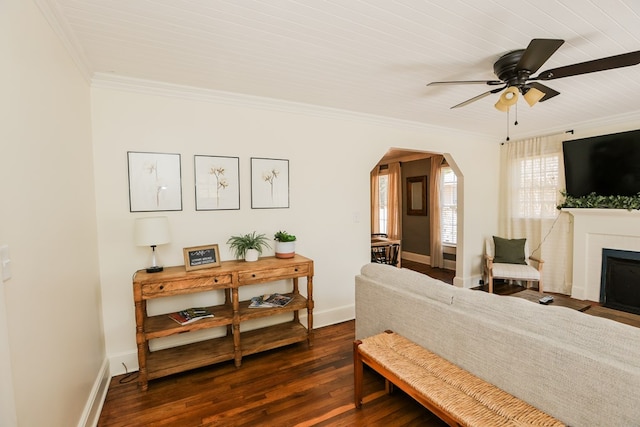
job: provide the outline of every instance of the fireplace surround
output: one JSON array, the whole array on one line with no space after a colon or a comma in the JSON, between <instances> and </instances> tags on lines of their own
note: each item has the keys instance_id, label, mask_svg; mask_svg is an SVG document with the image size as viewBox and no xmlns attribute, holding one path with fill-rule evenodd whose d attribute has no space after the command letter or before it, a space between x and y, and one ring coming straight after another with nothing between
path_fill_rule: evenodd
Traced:
<instances>
[{"instance_id":1,"label":"fireplace surround","mask_svg":"<svg viewBox=\"0 0 640 427\"><path fill-rule=\"evenodd\" d=\"M571 297L578 299L600 302L602 265L602 249L610 249L640 252L640 211L630 211L619 209L562 209L572 215L573 234L572 257L572 286Z\"/></svg>"}]
</instances>

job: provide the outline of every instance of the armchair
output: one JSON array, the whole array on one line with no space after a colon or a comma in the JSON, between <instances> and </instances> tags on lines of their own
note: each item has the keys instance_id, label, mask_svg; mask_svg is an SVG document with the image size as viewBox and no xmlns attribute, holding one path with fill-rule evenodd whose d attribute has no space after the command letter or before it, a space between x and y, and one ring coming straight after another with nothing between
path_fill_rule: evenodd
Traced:
<instances>
[{"instance_id":1,"label":"armchair","mask_svg":"<svg viewBox=\"0 0 640 427\"><path fill-rule=\"evenodd\" d=\"M527 239L505 239L495 236L492 238L487 238L485 242L485 250L483 266L483 275L489 288L489 293L493 293L493 279L502 279L524 281L528 287L534 282L538 282L538 290L541 294L543 291L542 270L544 261L530 256ZM532 266L529 262L534 262L536 266Z\"/></svg>"}]
</instances>

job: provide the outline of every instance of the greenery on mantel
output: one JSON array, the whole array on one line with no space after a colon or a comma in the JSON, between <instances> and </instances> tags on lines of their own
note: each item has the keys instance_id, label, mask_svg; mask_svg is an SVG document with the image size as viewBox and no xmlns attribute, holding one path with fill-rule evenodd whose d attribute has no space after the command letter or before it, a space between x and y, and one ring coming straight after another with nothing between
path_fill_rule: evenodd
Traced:
<instances>
[{"instance_id":1,"label":"greenery on mantel","mask_svg":"<svg viewBox=\"0 0 640 427\"><path fill-rule=\"evenodd\" d=\"M593 193L584 196L576 197L567 194L565 190L560 192L565 199L563 203L557 206L557 209L568 208L588 208L611 209L625 209L629 211L636 210L640 210L640 193L633 196L604 196Z\"/></svg>"}]
</instances>

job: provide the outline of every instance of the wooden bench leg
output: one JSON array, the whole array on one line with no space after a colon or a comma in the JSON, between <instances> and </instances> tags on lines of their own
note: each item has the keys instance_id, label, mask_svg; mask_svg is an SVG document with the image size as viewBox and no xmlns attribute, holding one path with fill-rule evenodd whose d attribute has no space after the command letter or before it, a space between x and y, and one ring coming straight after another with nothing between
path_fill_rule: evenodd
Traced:
<instances>
[{"instance_id":1,"label":"wooden bench leg","mask_svg":"<svg viewBox=\"0 0 640 427\"><path fill-rule=\"evenodd\" d=\"M394 384L387 379L385 377L385 392L388 394L392 394L394 391Z\"/></svg>"},{"instance_id":2,"label":"wooden bench leg","mask_svg":"<svg viewBox=\"0 0 640 427\"><path fill-rule=\"evenodd\" d=\"M354 362L354 398L355 406L358 410L362 405L363 371L363 364L358 347L363 342L359 340L355 340L353 348Z\"/></svg>"}]
</instances>

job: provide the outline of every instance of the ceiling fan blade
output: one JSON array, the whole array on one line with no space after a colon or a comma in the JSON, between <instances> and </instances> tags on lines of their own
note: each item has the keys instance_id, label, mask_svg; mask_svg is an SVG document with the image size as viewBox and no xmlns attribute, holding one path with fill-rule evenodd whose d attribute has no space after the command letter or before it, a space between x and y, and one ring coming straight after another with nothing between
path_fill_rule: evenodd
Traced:
<instances>
[{"instance_id":1,"label":"ceiling fan blade","mask_svg":"<svg viewBox=\"0 0 640 427\"><path fill-rule=\"evenodd\" d=\"M532 74L536 72L556 51L564 42L564 40L558 39L532 39L519 61L516 67L516 70L528 70Z\"/></svg>"},{"instance_id":2,"label":"ceiling fan blade","mask_svg":"<svg viewBox=\"0 0 640 427\"><path fill-rule=\"evenodd\" d=\"M539 83L535 82L531 82L526 85L539 90L545 94L538 102L542 102L556 96L560 94L561 93L549 87Z\"/></svg>"},{"instance_id":3,"label":"ceiling fan blade","mask_svg":"<svg viewBox=\"0 0 640 427\"><path fill-rule=\"evenodd\" d=\"M486 97L487 96L497 93L505 89L507 87L506 85L500 88L490 90L472 98L451 107L451 109L458 108L465 106L471 103Z\"/></svg>"},{"instance_id":4,"label":"ceiling fan blade","mask_svg":"<svg viewBox=\"0 0 640 427\"><path fill-rule=\"evenodd\" d=\"M470 81L441 81L428 83L427 86L446 85L474 84L496 85L505 84L499 80L472 80Z\"/></svg>"},{"instance_id":5,"label":"ceiling fan blade","mask_svg":"<svg viewBox=\"0 0 640 427\"><path fill-rule=\"evenodd\" d=\"M578 75L602 71L636 65L640 62L640 51L636 51L627 53L599 59L575 64L548 70L531 79L538 80L550 80Z\"/></svg>"}]
</instances>

